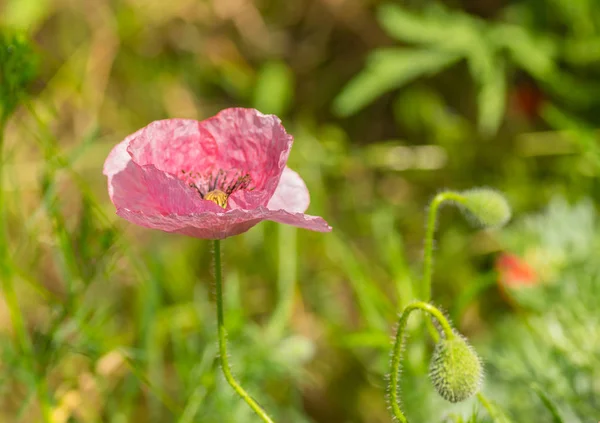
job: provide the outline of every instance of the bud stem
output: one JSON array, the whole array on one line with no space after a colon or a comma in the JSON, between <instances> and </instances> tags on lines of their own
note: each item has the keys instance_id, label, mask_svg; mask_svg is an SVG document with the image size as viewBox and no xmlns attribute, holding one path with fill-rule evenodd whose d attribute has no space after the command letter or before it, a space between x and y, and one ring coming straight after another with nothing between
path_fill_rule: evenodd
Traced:
<instances>
[{"instance_id":1,"label":"bud stem","mask_svg":"<svg viewBox=\"0 0 600 423\"><path fill-rule=\"evenodd\" d=\"M267 414L260 406L241 386L236 380L233 375L229 364L227 350L227 333L224 322L222 283L222 274L220 244L220 240L214 240L214 247L215 273L216 297L217 316L218 332L219 356L221 367L225 378L229 384L235 391L252 409L265 423L275 423Z\"/></svg>"},{"instance_id":2,"label":"bud stem","mask_svg":"<svg viewBox=\"0 0 600 423\"><path fill-rule=\"evenodd\" d=\"M458 193L451 191L445 191L437 194L431 202L429 209L426 228L424 251L423 276L422 285L422 299L427 302L431 300L431 291L433 246L438 210L442 203L446 201L453 201L459 203L464 203L464 197Z\"/></svg>"},{"instance_id":3,"label":"bud stem","mask_svg":"<svg viewBox=\"0 0 600 423\"><path fill-rule=\"evenodd\" d=\"M431 300L431 293L433 266L433 260L434 238L438 211L443 202L450 201L460 203L464 203L464 198L459 193L452 191L444 191L437 194L430 203L426 227L426 231L424 249L423 276L422 285L422 299L427 302ZM435 342L438 342L438 333L428 319L427 323L428 329Z\"/></svg>"},{"instance_id":4,"label":"bud stem","mask_svg":"<svg viewBox=\"0 0 600 423\"><path fill-rule=\"evenodd\" d=\"M431 304L422 301L418 301L408 305L403 311L398 322L397 332L395 338L391 362L391 371L388 388L389 394L389 399L394 417L401 423L407 423L407 420L400 408L400 394L399 383L404 339L407 322L410 315L414 310L420 310L427 313L438 321L445 335L446 339L451 340L455 335L450 324L441 311Z\"/></svg>"}]
</instances>

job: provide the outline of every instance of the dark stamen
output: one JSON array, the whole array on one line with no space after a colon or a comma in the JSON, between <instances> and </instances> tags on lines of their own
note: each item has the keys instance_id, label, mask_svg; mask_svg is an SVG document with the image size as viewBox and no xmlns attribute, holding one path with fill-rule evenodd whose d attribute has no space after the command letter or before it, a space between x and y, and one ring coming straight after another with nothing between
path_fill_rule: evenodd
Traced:
<instances>
[{"instance_id":1,"label":"dark stamen","mask_svg":"<svg viewBox=\"0 0 600 423\"><path fill-rule=\"evenodd\" d=\"M197 172L183 169L181 171L183 179L188 185L196 190L200 195L204 199L209 192L220 191L224 192L228 196L239 190L251 190L255 188L250 188L252 180L249 174L238 171L232 171L228 172L221 169L215 172L203 175Z\"/></svg>"},{"instance_id":2,"label":"dark stamen","mask_svg":"<svg viewBox=\"0 0 600 423\"><path fill-rule=\"evenodd\" d=\"M225 190L225 192L229 195L235 191L242 189L246 189L249 186L250 182L250 177L248 174L244 174L246 175L236 177L236 178L232 180Z\"/></svg>"},{"instance_id":3,"label":"dark stamen","mask_svg":"<svg viewBox=\"0 0 600 423\"><path fill-rule=\"evenodd\" d=\"M224 172L221 170L219 170L215 178L214 183L210 188L211 191L217 189L218 186L219 188L219 181L220 177L224 175Z\"/></svg>"}]
</instances>

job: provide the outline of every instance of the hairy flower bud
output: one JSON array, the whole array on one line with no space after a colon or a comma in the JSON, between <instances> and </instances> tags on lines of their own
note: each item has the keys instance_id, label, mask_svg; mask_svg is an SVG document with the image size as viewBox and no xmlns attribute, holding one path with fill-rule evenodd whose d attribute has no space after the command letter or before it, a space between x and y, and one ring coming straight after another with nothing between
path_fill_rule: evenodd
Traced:
<instances>
[{"instance_id":1,"label":"hairy flower bud","mask_svg":"<svg viewBox=\"0 0 600 423\"><path fill-rule=\"evenodd\" d=\"M463 209L467 211L470 216L474 217L479 224L485 227L500 227L507 223L511 216L511 209L505 197L500 193L491 189L483 188L470 189L459 194L464 198L460 203Z\"/></svg>"},{"instance_id":2,"label":"hairy flower bud","mask_svg":"<svg viewBox=\"0 0 600 423\"><path fill-rule=\"evenodd\" d=\"M480 359L474 350L463 337L457 336L450 339L442 339L436 346L430 363L429 374L432 383L440 396L449 401L454 403L463 401L473 395L479 390L483 377L483 367Z\"/></svg>"}]
</instances>

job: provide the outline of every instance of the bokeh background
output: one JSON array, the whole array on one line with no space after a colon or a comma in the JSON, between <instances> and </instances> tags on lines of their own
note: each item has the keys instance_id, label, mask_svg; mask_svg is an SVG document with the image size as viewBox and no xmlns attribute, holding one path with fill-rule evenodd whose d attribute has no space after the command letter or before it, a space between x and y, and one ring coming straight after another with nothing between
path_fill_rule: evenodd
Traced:
<instances>
[{"instance_id":1,"label":"bokeh background","mask_svg":"<svg viewBox=\"0 0 600 423\"><path fill-rule=\"evenodd\" d=\"M407 347L403 378L403 405L411 421L556 422L546 403L554 404L565 422L591 422L600 418L599 239L596 224L600 163L597 126L600 109L600 8L595 0L456 0L452 1L306 0L1 0L0 17L5 53L10 53L10 34L20 33L31 42L37 73L5 127L2 168L8 234L0 312L0 421L13 422L161 422L244 423L258 420L224 383L217 364L210 242L135 227L116 218L101 170L106 155L117 142L153 120L174 117L205 119L225 107L243 106L278 115L295 139L289 165L303 176L312 195L309 213L323 216L335 229L329 234L312 233L265 222L245 234L224 242L227 322L234 372L279 422L348 423L390 422L384 393L391 337L398 311L413 299L419 282L426 204L440 190L490 186L507 194L515 218L504 230L488 231L474 228L452 207L442 209L436 246L433 298L471 340L487 364L485 392L499 412L493 417L474 400L453 406L436 396L426 376L431 344L416 319ZM7 84L6 66L0 82Z\"/></svg>"}]
</instances>

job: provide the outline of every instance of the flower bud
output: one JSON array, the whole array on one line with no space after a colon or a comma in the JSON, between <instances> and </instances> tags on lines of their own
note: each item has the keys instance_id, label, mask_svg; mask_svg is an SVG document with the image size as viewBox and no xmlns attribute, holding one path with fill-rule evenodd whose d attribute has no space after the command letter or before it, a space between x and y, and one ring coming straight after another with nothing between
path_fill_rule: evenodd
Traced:
<instances>
[{"instance_id":1,"label":"flower bud","mask_svg":"<svg viewBox=\"0 0 600 423\"><path fill-rule=\"evenodd\" d=\"M474 350L463 337L457 336L450 339L442 339L436 346L430 363L429 372L429 376L434 387L442 398L454 403L463 401L476 393L480 388L483 376L483 367L480 359Z\"/></svg>"},{"instance_id":2,"label":"flower bud","mask_svg":"<svg viewBox=\"0 0 600 423\"><path fill-rule=\"evenodd\" d=\"M491 189L482 188L478 188L465 191L460 193L464 200L459 203L465 211L477 221L477 223L485 227L500 227L507 223L511 216L511 209L505 197L500 193Z\"/></svg>"}]
</instances>

